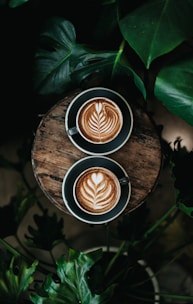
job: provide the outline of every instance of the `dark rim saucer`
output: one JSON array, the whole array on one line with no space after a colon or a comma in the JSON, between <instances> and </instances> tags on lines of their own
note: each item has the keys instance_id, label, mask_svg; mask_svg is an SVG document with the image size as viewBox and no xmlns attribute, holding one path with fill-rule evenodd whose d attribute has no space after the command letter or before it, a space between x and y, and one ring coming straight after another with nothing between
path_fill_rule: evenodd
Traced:
<instances>
[{"instance_id":1,"label":"dark rim saucer","mask_svg":"<svg viewBox=\"0 0 193 304\"><path fill-rule=\"evenodd\" d=\"M87 89L76 96L69 105L67 109L65 123L66 130L69 137L73 144L78 148L84 152L88 154L95 155L104 155L115 152L123 146L129 138L131 134L133 127L133 114L130 106L123 96L116 92L110 89L101 87L97 87L95 88ZM105 97L110 99L114 101L119 107L122 113L123 117L123 125L121 130L118 136L111 141L107 143L103 144L95 144L88 141L83 138L80 134L76 134L71 136L68 134L68 130L76 126L76 115L79 109L84 102L95 97Z\"/></svg>"},{"instance_id":2,"label":"dark rim saucer","mask_svg":"<svg viewBox=\"0 0 193 304\"><path fill-rule=\"evenodd\" d=\"M118 203L113 210L101 215L93 215L89 214L78 208L78 207L73 197L73 186L76 179L81 172L91 167L99 166L104 167L111 170L119 179L125 176L129 177L128 176L125 170L115 161L107 157L103 156L90 156L83 158L76 162L67 172L64 177L62 185L62 194L64 203L69 212L73 215L78 219L84 222L92 224L100 224L109 222L118 217L123 211L126 207L129 201L131 194L131 186L130 182L127 184L121 186L121 197Z\"/></svg>"}]
</instances>

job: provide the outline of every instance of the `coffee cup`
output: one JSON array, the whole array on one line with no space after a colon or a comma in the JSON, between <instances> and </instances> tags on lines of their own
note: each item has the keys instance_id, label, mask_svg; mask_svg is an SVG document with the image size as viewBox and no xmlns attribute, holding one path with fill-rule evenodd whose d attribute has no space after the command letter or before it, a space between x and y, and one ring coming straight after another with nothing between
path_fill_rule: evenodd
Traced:
<instances>
[{"instance_id":1,"label":"coffee cup","mask_svg":"<svg viewBox=\"0 0 193 304\"><path fill-rule=\"evenodd\" d=\"M119 179L111 170L104 167L100 167L91 167L84 171L79 175L75 181L73 188L73 194L76 204L85 212L92 214L103 214L113 209L120 200L121 190L121 184L128 183L128 178L126 177Z\"/></svg>"},{"instance_id":2,"label":"coffee cup","mask_svg":"<svg viewBox=\"0 0 193 304\"><path fill-rule=\"evenodd\" d=\"M67 109L65 117L65 124L66 132L69 138L76 147L87 154L96 155L106 155L115 152L123 146L129 138L131 134L133 126L133 116L131 108L128 102L117 92L107 88L99 87L95 87L83 91L80 93L72 100Z\"/></svg>"},{"instance_id":3,"label":"coffee cup","mask_svg":"<svg viewBox=\"0 0 193 304\"><path fill-rule=\"evenodd\" d=\"M104 97L97 97L89 100L84 103L80 108L77 113L76 120L76 126L68 129L68 134L71 136L79 133L85 140L94 144L104 144L109 142L113 140L119 134L122 127L123 121L122 114L120 109L118 105L113 101Z\"/></svg>"},{"instance_id":4,"label":"coffee cup","mask_svg":"<svg viewBox=\"0 0 193 304\"><path fill-rule=\"evenodd\" d=\"M62 185L62 194L64 203L70 213L80 220L88 223L97 224L105 223L114 219L124 210L129 201L131 193L131 186L129 178L123 167L117 162L109 157L101 156L88 156L81 159L72 165L65 174Z\"/></svg>"}]
</instances>

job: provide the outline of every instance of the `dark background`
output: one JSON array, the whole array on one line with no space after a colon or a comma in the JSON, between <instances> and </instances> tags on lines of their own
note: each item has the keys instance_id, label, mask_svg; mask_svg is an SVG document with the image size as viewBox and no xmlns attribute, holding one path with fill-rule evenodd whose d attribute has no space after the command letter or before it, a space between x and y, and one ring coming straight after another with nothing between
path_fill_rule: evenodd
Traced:
<instances>
[{"instance_id":1,"label":"dark background","mask_svg":"<svg viewBox=\"0 0 193 304\"><path fill-rule=\"evenodd\" d=\"M97 17L97 7L89 1L66 1L56 0L52 1L46 0L42 1L32 0L16 8L9 8L5 6L0 6L0 38L1 42L0 51L0 67L1 79L0 96L1 100L0 123L0 138L1 142L10 137L16 136L19 132L27 132L33 129L36 124L37 116L40 113L46 111L46 104L45 99L43 103L40 95L39 97L33 90L32 77L34 55L37 47L39 34L42 26L47 18L51 16L62 16L72 22L76 28L77 38L80 42L89 42L95 21L93 14ZM50 104L47 107L48 109Z\"/></svg>"},{"instance_id":2,"label":"dark background","mask_svg":"<svg viewBox=\"0 0 193 304\"><path fill-rule=\"evenodd\" d=\"M0 97L1 101L0 130L0 142L16 135L21 132L30 132L36 126L38 114L44 113L51 105L42 96L38 96L33 90L32 76L34 55L38 45L38 38L42 27L47 19L52 16L61 16L72 22L75 28L78 43L88 44L97 47L93 39L93 34L102 9L101 4L99 0L72 0L68 1L60 0L30 0L17 8L10 8L5 5L0 7L0 70L1 76ZM125 14L129 10L144 2L144 0L129 1L127 0L118 0L123 8L121 14ZM104 49L108 45L112 46L117 37L114 34L113 37L107 41L103 41L104 45L98 45L98 48ZM109 7L107 6L103 8L108 11ZM57 102L53 99L53 103Z\"/></svg>"}]
</instances>

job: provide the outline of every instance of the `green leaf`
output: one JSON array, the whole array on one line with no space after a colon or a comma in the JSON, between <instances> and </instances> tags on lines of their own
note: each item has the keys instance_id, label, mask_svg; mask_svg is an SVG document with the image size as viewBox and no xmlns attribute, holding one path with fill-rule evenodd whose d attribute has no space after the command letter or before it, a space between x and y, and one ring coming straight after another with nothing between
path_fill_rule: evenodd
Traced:
<instances>
[{"instance_id":1,"label":"green leaf","mask_svg":"<svg viewBox=\"0 0 193 304\"><path fill-rule=\"evenodd\" d=\"M158 75L156 79L154 92L156 97L158 98L169 111L181 118L189 124L193 126L193 65L193 56L189 56L182 60L174 63L162 69Z\"/></svg>"},{"instance_id":2,"label":"green leaf","mask_svg":"<svg viewBox=\"0 0 193 304\"><path fill-rule=\"evenodd\" d=\"M27 290L29 286L33 281L34 280L33 275L38 264L38 262L34 261L32 265L29 267L28 266L23 260L15 259L15 257L12 257L12 258L9 265L5 271L1 267L0 272L0 298L3 302L1 303L7 303L12 304L19 303L19 300L22 294Z\"/></svg>"},{"instance_id":3,"label":"green leaf","mask_svg":"<svg viewBox=\"0 0 193 304\"><path fill-rule=\"evenodd\" d=\"M9 0L9 7L11 8L15 8L20 6L29 1L31 0Z\"/></svg>"},{"instance_id":4,"label":"green leaf","mask_svg":"<svg viewBox=\"0 0 193 304\"><path fill-rule=\"evenodd\" d=\"M87 77L91 74L96 72L99 73L105 73L106 64L109 69L109 62L113 68L113 63L115 59L117 52L95 52L84 46L76 43L76 33L73 24L64 18L54 17L49 20L40 36L41 40L41 45L36 52L34 64L34 89L41 94L60 94L69 89L78 85ZM81 77L78 76L80 73Z\"/></svg>"},{"instance_id":5,"label":"green leaf","mask_svg":"<svg viewBox=\"0 0 193 304\"><path fill-rule=\"evenodd\" d=\"M130 73L132 75L134 82L136 86L139 90L143 96L143 97L146 101L147 95L147 94L145 86L143 81L138 75L131 67L127 66L128 67L125 67Z\"/></svg>"},{"instance_id":6,"label":"green leaf","mask_svg":"<svg viewBox=\"0 0 193 304\"><path fill-rule=\"evenodd\" d=\"M97 81L97 76L101 82L102 78L106 81L112 77L114 76L113 71L113 65L115 61L116 55L117 54L113 52L110 56L110 52L106 57L106 53L96 54L96 53L91 55L91 57L88 52L83 59L83 56L82 59L82 63L83 63L85 59L85 65L79 67L73 70L72 70L70 83L78 86L83 83L87 83L85 82L94 76Z\"/></svg>"},{"instance_id":7,"label":"green leaf","mask_svg":"<svg viewBox=\"0 0 193 304\"><path fill-rule=\"evenodd\" d=\"M55 304L59 303L68 304L82 303L97 304L103 304L108 303L112 290L108 289L100 294L92 294L88 284L89 279L88 272L101 256L102 252L100 249L90 253L86 254L70 249L68 258L64 255L60 257L57 261L57 272L60 282L55 282L49 274L46 279L42 287L44 289L38 294L34 295L33 293L30 297L33 303L38 304Z\"/></svg>"},{"instance_id":8,"label":"green leaf","mask_svg":"<svg viewBox=\"0 0 193 304\"><path fill-rule=\"evenodd\" d=\"M192 37L193 19L193 0L188 0L184 1L180 0L153 0L149 1L146 1L145 4L140 6L121 19L119 23L120 25L120 29L124 38L141 59L147 68L149 68L152 61L160 56L168 53L184 41Z\"/></svg>"},{"instance_id":9,"label":"green leaf","mask_svg":"<svg viewBox=\"0 0 193 304\"><path fill-rule=\"evenodd\" d=\"M193 206L187 206L183 203L179 202L179 206L178 204L179 209L185 213L187 215L192 218L193 218Z\"/></svg>"},{"instance_id":10,"label":"green leaf","mask_svg":"<svg viewBox=\"0 0 193 304\"><path fill-rule=\"evenodd\" d=\"M64 242L65 238L65 236L63 233L63 220L61 217L58 221L57 216L55 213L51 216L48 215L48 210L45 210L43 214L43 215L34 214L34 220L36 224L36 229L31 226L28 226L28 230L31 236L27 235L25 235L28 241L27 242L29 246L43 249L51 251L56 245L62 242Z\"/></svg>"}]
</instances>

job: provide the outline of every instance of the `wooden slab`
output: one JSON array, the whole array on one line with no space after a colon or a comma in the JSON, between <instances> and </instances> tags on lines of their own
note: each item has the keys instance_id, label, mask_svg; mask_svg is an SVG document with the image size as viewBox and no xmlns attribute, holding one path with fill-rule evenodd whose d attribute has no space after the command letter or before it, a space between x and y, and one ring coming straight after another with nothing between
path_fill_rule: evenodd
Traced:
<instances>
[{"instance_id":1,"label":"wooden slab","mask_svg":"<svg viewBox=\"0 0 193 304\"><path fill-rule=\"evenodd\" d=\"M81 158L88 155L75 147L68 137L65 130L65 112L71 100L81 91L77 89L77 93L73 93L61 100L48 111L42 119L37 129L32 150L32 165L35 177L41 189L53 204L63 212L69 213L64 204L62 197L62 182L65 174L72 164ZM121 164L127 172L130 178L132 190L130 200L124 212L125 214L132 211L141 205L150 193L154 190L160 171L162 163L162 157L160 139L154 124L147 113L138 105L131 105L134 117L134 124L132 133L130 138L122 148L114 153L106 156L115 160Z\"/></svg>"}]
</instances>

